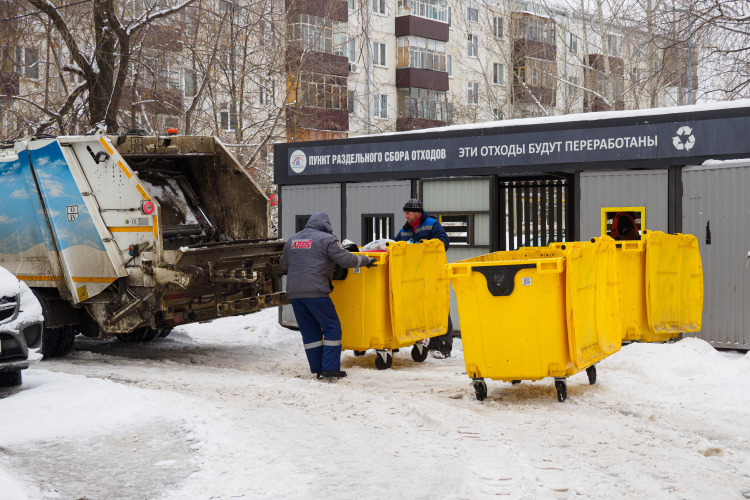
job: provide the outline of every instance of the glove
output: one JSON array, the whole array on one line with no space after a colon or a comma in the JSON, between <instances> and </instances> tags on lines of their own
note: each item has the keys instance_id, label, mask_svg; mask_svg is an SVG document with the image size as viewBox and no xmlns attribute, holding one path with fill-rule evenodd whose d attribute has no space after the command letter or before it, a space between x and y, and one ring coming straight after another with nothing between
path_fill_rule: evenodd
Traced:
<instances>
[{"instance_id":1,"label":"glove","mask_svg":"<svg viewBox=\"0 0 750 500\"><path fill-rule=\"evenodd\" d=\"M377 267L376 259L372 258L368 258L368 260L366 264L365 265L366 268Z\"/></svg>"}]
</instances>

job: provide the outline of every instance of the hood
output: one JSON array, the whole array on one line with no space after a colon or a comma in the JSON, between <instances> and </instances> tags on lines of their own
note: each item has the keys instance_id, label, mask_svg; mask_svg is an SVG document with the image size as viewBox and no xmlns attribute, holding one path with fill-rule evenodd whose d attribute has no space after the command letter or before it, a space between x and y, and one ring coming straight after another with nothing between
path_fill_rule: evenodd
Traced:
<instances>
[{"instance_id":1,"label":"hood","mask_svg":"<svg viewBox=\"0 0 750 500\"><path fill-rule=\"evenodd\" d=\"M333 233L332 226L328 215L321 212L317 212L312 214L305 227L317 230L331 234Z\"/></svg>"}]
</instances>

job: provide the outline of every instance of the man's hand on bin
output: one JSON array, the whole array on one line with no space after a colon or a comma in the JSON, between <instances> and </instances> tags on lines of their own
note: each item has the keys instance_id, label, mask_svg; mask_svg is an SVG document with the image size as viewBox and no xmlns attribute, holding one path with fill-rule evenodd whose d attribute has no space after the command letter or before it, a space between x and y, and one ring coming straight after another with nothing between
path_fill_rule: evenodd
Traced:
<instances>
[{"instance_id":1,"label":"man's hand on bin","mask_svg":"<svg viewBox=\"0 0 750 500\"><path fill-rule=\"evenodd\" d=\"M377 267L377 263L376 259L372 258L368 258L368 260L366 264L365 263L365 267L369 268L373 267Z\"/></svg>"}]
</instances>

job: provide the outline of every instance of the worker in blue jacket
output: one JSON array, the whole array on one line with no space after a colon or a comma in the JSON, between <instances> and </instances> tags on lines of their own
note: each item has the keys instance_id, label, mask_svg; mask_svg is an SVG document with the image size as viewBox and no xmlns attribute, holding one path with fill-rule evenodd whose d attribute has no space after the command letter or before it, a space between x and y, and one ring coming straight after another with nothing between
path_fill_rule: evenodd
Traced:
<instances>
[{"instance_id":1,"label":"worker in blue jacket","mask_svg":"<svg viewBox=\"0 0 750 500\"><path fill-rule=\"evenodd\" d=\"M418 198L412 198L407 201L403 208L406 223L396 236L394 241L405 241L411 243L418 243L424 240L437 239L443 242L446 252L449 246L449 240L446 232L440 223L434 218L428 216L423 209L423 204ZM453 343L452 330L452 323L449 316L448 321L448 331L444 334L430 339L428 350L433 350L433 356L440 359L450 357Z\"/></svg>"}]
</instances>

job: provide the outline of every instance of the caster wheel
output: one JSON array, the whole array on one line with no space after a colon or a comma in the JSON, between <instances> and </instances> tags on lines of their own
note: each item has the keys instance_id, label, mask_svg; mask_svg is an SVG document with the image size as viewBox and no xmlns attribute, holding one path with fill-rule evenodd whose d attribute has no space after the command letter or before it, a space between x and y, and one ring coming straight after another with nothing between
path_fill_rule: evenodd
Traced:
<instances>
[{"instance_id":1,"label":"caster wheel","mask_svg":"<svg viewBox=\"0 0 750 500\"><path fill-rule=\"evenodd\" d=\"M597 373L595 365L592 365L586 369L586 371L590 385L594 385L596 382L597 377Z\"/></svg>"},{"instance_id":2,"label":"caster wheel","mask_svg":"<svg viewBox=\"0 0 750 500\"><path fill-rule=\"evenodd\" d=\"M362 356L366 354L366 351L362 351L354 350L353 353L356 356Z\"/></svg>"},{"instance_id":3,"label":"caster wheel","mask_svg":"<svg viewBox=\"0 0 750 500\"><path fill-rule=\"evenodd\" d=\"M412 347L411 354L412 359L417 362L423 362L427 357L429 352L426 346L421 343L416 344ZM421 353L420 351L421 348Z\"/></svg>"},{"instance_id":4,"label":"caster wheel","mask_svg":"<svg viewBox=\"0 0 750 500\"><path fill-rule=\"evenodd\" d=\"M564 402L567 398L567 385L565 379L555 379L555 387L557 392L558 402Z\"/></svg>"},{"instance_id":5,"label":"caster wheel","mask_svg":"<svg viewBox=\"0 0 750 500\"><path fill-rule=\"evenodd\" d=\"M521 380L514 380L512 381L511 382L512 385L520 384L521 382Z\"/></svg>"},{"instance_id":6,"label":"caster wheel","mask_svg":"<svg viewBox=\"0 0 750 500\"><path fill-rule=\"evenodd\" d=\"M387 361L384 361L382 356L378 352L375 359L375 365L378 370L382 370L386 369L391 368L393 359L391 354L389 353L386 354Z\"/></svg>"},{"instance_id":7,"label":"caster wheel","mask_svg":"<svg viewBox=\"0 0 750 500\"><path fill-rule=\"evenodd\" d=\"M482 401L486 398L487 394L487 387L486 382L482 379L474 379L473 384L475 390L476 400Z\"/></svg>"}]
</instances>

